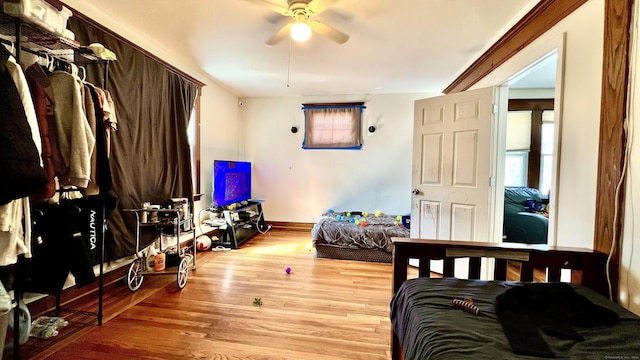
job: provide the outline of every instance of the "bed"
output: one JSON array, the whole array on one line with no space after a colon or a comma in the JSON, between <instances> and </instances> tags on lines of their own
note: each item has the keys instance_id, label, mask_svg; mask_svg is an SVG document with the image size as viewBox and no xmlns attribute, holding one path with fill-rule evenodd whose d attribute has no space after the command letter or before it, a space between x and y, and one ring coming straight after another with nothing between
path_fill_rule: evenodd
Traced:
<instances>
[{"instance_id":1,"label":"bed","mask_svg":"<svg viewBox=\"0 0 640 360\"><path fill-rule=\"evenodd\" d=\"M327 258L392 263L392 237L409 237L408 216L402 216L383 214L369 214L365 212L325 212L312 229L312 237L316 258ZM359 222L365 219L365 227Z\"/></svg>"},{"instance_id":2,"label":"bed","mask_svg":"<svg viewBox=\"0 0 640 360\"><path fill-rule=\"evenodd\" d=\"M393 297L391 303L392 347L392 359L420 360L427 359L530 359L550 357L573 359L640 359L640 318L608 299L608 287L605 273L606 255L591 250L511 243L494 244L490 243L393 238ZM432 259L442 259L441 275L431 272ZM456 267L465 267L467 279L455 278ZM419 259L418 267L408 266L410 259ZM560 282L562 273L571 279L568 283ZM545 284L533 279L541 276L547 278ZM488 275L493 274L493 280L477 280Z\"/></svg>"}]
</instances>

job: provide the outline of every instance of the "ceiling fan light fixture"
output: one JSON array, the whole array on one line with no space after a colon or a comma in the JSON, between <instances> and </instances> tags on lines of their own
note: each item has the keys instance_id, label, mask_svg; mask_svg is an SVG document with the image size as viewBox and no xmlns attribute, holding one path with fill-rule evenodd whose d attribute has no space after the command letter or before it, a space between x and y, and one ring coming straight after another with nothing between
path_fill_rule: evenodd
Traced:
<instances>
[{"instance_id":1,"label":"ceiling fan light fixture","mask_svg":"<svg viewBox=\"0 0 640 360\"><path fill-rule=\"evenodd\" d=\"M299 42L304 42L310 39L311 35L311 29L309 25L306 21L297 21L290 27L290 34L292 39Z\"/></svg>"}]
</instances>

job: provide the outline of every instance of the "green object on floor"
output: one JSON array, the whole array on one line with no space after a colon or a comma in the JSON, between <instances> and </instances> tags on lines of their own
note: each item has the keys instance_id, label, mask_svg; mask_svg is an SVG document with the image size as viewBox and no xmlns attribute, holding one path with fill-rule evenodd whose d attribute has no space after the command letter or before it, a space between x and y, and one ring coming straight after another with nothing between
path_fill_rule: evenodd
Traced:
<instances>
[{"instance_id":1,"label":"green object on floor","mask_svg":"<svg viewBox=\"0 0 640 360\"><path fill-rule=\"evenodd\" d=\"M254 298L253 303L254 306L262 306L263 304L262 300L260 299L262 298Z\"/></svg>"}]
</instances>

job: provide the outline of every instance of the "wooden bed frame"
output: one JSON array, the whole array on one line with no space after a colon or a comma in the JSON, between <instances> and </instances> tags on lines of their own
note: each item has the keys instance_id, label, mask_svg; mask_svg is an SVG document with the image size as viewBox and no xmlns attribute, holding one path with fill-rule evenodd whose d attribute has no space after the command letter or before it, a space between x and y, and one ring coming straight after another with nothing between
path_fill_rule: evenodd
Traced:
<instances>
[{"instance_id":1,"label":"wooden bed frame","mask_svg":"<svg viewBox=\"0 0 640 360\"><path fill-rule=\"evenodd\" d=\"M396 293L409 274L409 259L419 259L418 277L431 277L430 260L444 260L443 272L442 277L454 277L455 263L455 258L469 258L468 279L480 279L482 258L495 259L493 280L513 280L507 279L508 265L514 262L520 263L519 272L519 281L534 281L534 269L547 269L547 282L555 282L560 281L561 269L571 269L571 283L579 284L592 289L607 297L609 293L605 270L607 258L606 254L584 248L561 247L544 245L534 245L515 243L494 243L463 241L434 240L402 238L393 237L393 294ZM404 358L398 337L392 328L392 359L399 360Z\"/></svg>"}]
</instances>

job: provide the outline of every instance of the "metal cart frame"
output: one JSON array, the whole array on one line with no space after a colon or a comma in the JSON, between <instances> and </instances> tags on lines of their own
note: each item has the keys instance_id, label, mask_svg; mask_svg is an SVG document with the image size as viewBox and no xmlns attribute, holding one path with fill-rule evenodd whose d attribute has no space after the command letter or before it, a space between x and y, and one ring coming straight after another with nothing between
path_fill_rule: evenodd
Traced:
<instances>
[{"instance_id":1,"label":"metal cart frame","mask_svg":"<svg viewBox=\"0 0 640 360\"><path fill-rule=\"evenodd\" d=\"M132 291L138 290L141 286L144 280L144 275L158 275L175 274L178 287L180 289L184 288L187 282L189 273L189 263L192 263L192 270L196 270L196 255L197 249L195 231L194 227L190 226L192 234L191 245L183 246L180 240L181 234L181 226L187 221L191 221L190 217L185 220L182 209L146 209L124 209L124 211L133 212L136 217L136 258L132 262L127 273L127 286ZM140 247L140 230L144 227L154 227L159 231L160 237L160 252L165 252L165 258L167 254L162 248L163 229L169 226L173 226L174 232L173 232L176 237L176 252L180 260L175 270L165 267L164 271L155 271L149 268L147 261L147 254L141 254ZM154 212L158 214L158 221L153 221L141 222L140 217L142 213L147 213L147 219L149 214ZM192 248L192 253L187 252L190 247Z\"/></svg>"}]
</instances>

